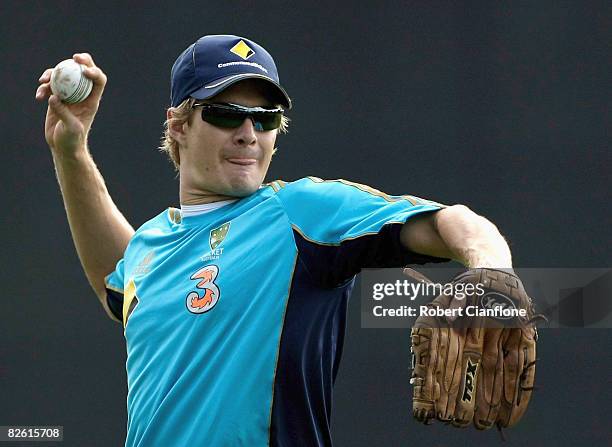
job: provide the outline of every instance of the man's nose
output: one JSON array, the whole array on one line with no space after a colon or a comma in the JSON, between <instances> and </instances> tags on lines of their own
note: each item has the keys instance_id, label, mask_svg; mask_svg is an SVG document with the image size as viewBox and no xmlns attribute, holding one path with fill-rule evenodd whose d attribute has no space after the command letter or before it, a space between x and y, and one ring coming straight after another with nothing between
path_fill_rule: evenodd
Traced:
<instances>
[{"instance_id":1,"label":"man's nose","mask_svg":"<svg viewBox=\"0 0 612 447\"><path fill-rule=\"evenodd\" d=\"M257 138L255 126L253 119L251 117L247 117L239 127L235 129L234 138L235 142L240 145L245 145L247 146L253 144L257 141Z\"/></svg>"}]
</instances>

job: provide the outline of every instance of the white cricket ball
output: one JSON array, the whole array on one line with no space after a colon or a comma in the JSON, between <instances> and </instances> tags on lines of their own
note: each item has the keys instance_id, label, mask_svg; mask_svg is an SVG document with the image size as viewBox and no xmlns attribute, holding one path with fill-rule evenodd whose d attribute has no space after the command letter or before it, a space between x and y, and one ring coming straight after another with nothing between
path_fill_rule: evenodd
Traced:
<instances>
[{"instance_id":1,"label":"white cricket ball","mask_svg":"<svg viewBox=\"0 0 612 447\"><path fill-rule=\"evenodd\" d=\"M93 86L92 80L86 77L83 72L85 66L76 62L72 59L68 59L59 63L53 70L51 77L50 84L52 92L60 98L63 102L71 104L80 102L87 98L91 91Z\"/></svg>"}]
</instances>

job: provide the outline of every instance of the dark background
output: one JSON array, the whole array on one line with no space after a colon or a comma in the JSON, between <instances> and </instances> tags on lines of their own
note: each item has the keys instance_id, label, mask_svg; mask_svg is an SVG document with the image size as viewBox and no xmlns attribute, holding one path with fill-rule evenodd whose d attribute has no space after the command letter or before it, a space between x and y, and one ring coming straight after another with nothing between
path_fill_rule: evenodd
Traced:
<instances>
[{"instance_id":1,"label":"dark background","mask_svg":"<svg viewBox=\"0 0 612 447\"><path fill-rule=\"evenodd\" d=\"M355 180L394 194L408 193L448 203L464 203L494 221L510 242L516 265L523 267L610 267L610 82L611 16L609 1L539 1L527 2L340 2L329 5L317 2L103 2L0 2L2 164L2 237L0 320L0 425L64 425L66 446L122 446L126 423L125 350L121 327L107 319L87 284L75 254L43 132L46 105L35 102L34 94L41 71L78 52L89 51L108 77L108 85L90 137L90 148L120 209L135 227L170 205L178 206L178 184L170 164L156 151L169 98L169 72L176 55L203 34L233 33L250 37L265 46L276 58L282 82L294 100L290 133L279 138L279 149L267 179L293 180L307 175ZM495 431L458 430L442 426L422 427L411 419L409 331L360 329L358 287L353 297L345 353L335 391L333 430L337 446L490 445L502 442ZM508 431L508 446L553 445L557 446L604 445L612 438L609 409L612 398L612 332L608 330L550 330L541 331L537 380L539 387L521 424Z\"/></svg>"}]
</instances>

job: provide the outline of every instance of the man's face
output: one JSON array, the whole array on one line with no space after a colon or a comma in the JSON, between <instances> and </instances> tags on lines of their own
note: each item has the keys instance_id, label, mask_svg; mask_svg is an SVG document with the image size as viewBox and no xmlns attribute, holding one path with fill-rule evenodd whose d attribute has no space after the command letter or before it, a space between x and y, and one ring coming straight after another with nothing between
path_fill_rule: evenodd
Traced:
<instances>
[{"instance_id":1,"label":"man's face","mask_svg":"<svg viewBox=\"0 0 612 447\"><path fill-rule=\"evenodd\" d=\"M187 123L183 127L184 134L180 146L180 164L179 168L181 187L181 203L187 204L204 203L201 199L214 195L242 197L252 194L260 187L268 170L275 144L277 130L265 131L255 131L252 119L246 119L238 128L220 128L201 120L201 107L196 107ZM206 102L215 103L232 103L252 107L258 106L270 108L276 106L267 99L265 88L258 80L245 80L235 84Z\"/></svg>"}]
</instances>

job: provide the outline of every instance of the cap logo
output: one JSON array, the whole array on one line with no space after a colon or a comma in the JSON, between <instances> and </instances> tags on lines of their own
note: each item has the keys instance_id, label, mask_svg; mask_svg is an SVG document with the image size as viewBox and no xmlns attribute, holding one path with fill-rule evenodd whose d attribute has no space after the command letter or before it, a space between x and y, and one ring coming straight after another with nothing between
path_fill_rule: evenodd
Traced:
<instances>
[{"instance_id":1,"label":"cap logo","mask_svg":"<svg viewBox=\"0 0 612 447\"><path fill-rule=\"evenodd\" d=\"M242 40L241 40L229 50L240 57L244 60L246 60L253 56L256 53Z\"/></svg>"}]
</instances>

